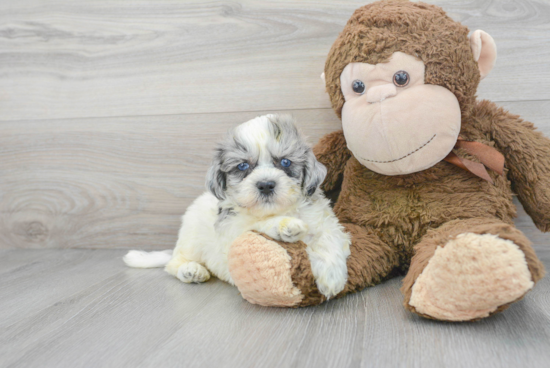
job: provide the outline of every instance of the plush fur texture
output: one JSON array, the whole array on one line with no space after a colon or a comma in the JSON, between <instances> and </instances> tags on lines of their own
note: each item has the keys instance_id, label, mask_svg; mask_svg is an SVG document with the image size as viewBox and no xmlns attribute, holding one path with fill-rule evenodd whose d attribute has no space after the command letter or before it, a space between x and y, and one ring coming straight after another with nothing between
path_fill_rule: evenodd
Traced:
<instances>
[{"instance_id":1,"label":"plush fur texture","mask_svg":"<svg viewBox=\"0 0 550 368\"><path fill-rule=\"evenodd\" d=\"M510 303L522 297L534 284L527 266L525 255L515 243L491 234L462 233L442 246L438 246L429 262L413 285L409 305L421 314L428 315L438 319L457 320L470 320L488 316L500 306Z\"/></svg>"},{"instance_id":2,"label":"plush fur texture","mask_svg":"<svg viewBox=\"0 0 550 368\"><path fill-rule=\"evenodd\" d=\"M267 306L302 307L321 303L327 300L326 296L320 293L316 285L307 250L307 245L301 241L293 243L278 241L265 235L254 232L247 232L235 240L229 251L229 264L230 270L243 297L251 303Z\"/></svg>"},{"instance_id":3,"label":"plush fur texture","mask_svg":"<svg viewBox=\"0 0 550 368\"><path fill-rule=\"evenodd\" d=\"M374 64L387 62L393 53L402 52L419 58L425 65L425 83L444 87L453 93L459 102L461 113L461 136L464 140L479 142L495 148L504 155L506 167L502 176L489 169L493 184L443 160L426 170L406 175L389 176L376 173L363 166L349 151L343 131L328 134L313 148L317 159L327 167L327 175L322 187L335 201L334 210L341 223L352 236L351 254L347 261L349 278L341 296L376 284L399 273L407 273L402 288L407 309L428 318L454 321L475 320L504 310L510 303L521 298L544 274L544 269L526 237L512 225L516 212L512 199L515 193L540 230L550 230L550 142L529 123L488 101L476 101L475 93L480 79L480 69L486 72L491 66L491 52L475 51L485 56L476 61L471 47L480 47L477 41L470 42L467 28L451 19L438 7L421 3L389 0L373 3L357 9L331 49L325 67L326 85L335 113L340 116L345 102L340 85L340 74L349 63L365 63ZM294 285L311 283L312 278L302 257L291 258L290 270L298 263L303 271L300 275L293 273ZM480 162L462 149L453 149L455 155ZM433 280L446 272L454 277L445 276L445 286ZM316 291L305 289L303 301ZM499 285L513 285L510 290L503 292ZM444 286L451 290L461 290L455 295L450 295ZM322 299L310 298L310 304L318 304ZM480 284L467 287L469 280ZM481 244L482 250L471 251ZM479 280L473 273L480 271ZM423 281L415 288L420 276Z\"/></svg>"},{"instance_id":4,"label":"plush fur texture","mask_svg":"<svg viewBox=\"0 0 550 368\"><path fill-rule=\"evenodd\" d=\"M340 117L344 101L340 83L340 74L349 63L358 62L373 64L387 62L394 52L401 52L418 57L425 63L425 83L442 86L452 92L458 99L463 111L467 111L475 102L475 92L480 79L480 74L472 53L468 37L468 28L453 20L439 7L422 3L414 3L406 1L382 1L367 5L356 10L333 45L326 60L325 69L326 87L336 114Z\"/></svg>"},{"instance_id":5,"label":"plush fur texture","mask_svg":"<svg viewBox=\"0 0 550 368\"><path fill-rule=\"evenodd\" d=\"M409 270L403 281L402 291L405 297L404 304L407 309L429 318L436 317L421 313L409 303L415 282L423 272L439 247L445 247L461 234L475 234L484 235L489 234L496 235L500 239L512 242L524 254L525 262L531 276L531 281L536 282L544 276L544 267L537 257L527 238L517 229L513 225L504 223L497 219L488 217L465 220L453 220L435 229L429 230L420 243L415 246L415 253ZM449 267L478 267L467 259L455 259L455 265ZM493 311L489 315L506 309L512 301L499 306ZM516 262L514 267L522 267L523 258L520 262ZM502 268L504 269L512 264L503 263ZM513 279L506 280L514 283ZM454 287L451 283L448 288ZM468 312L463 309L462 313ZM523 295L517 298L521 299Z\"/></svg>"},{"instance_id":6,"label":"plush fur texture","mask_svg":"<svg viewBox=\"0 0 550 368\"><path fill-rule=\"evenodd\" d=\"M347 280L346 258L350 255L350 236L344 232L322 192L317 190L327 171L318 161L289 116L265 115L244 123L235 128L219 146L207 178L208 191L196 199L183 216L176 246L170 259L159 252L129 252L124 259L130 267L157 267L166 265L165 270L185 283L195 283L207 281L212 273L220 279L243 288L243 293L259 304L283 300L278 295L300 299L299 290L292 286L290 274L277 278L288 265L284 250L278 246L262 253L254 250L258 247L250 240L241 260L234 260L233 264L244 267L240 271L236 265L230 273L228 255L233 240L250 230L256 230L276 240L290 242L303 241L316 287L327 298L333 297L343 289ZM273 294L263 301L247 289L246 268L249 263L257 265L264 276L256 278L260 284L272 277ZM272 254L273 264L265 268L265 254Z\"/></svg>"},{"instance_id":7,"label":"plush fur texture","mask_svg":"<svg viewBox=\"0 0 550 368\"><path fill-rule=\"evenodd\" d=\"M366 63L350 63L344 69L340 77L345 103L342 109L342 125L348 148L360 163L375 172L386 175L403 175L424 170L444 159L451 151L457 142L461 123L461 112L458 100L453 93L444 87L425 83L425 67L423 62L417 57L396 51L387 62L375 65ZM406 74L406 82L402 87L394 81L395 74L401 72ZM354 85L359 86L359 91L354 90Z\"/></svg>"},{"instance_id":8,"label":"plush fur texture","mask_svg":"<svg viewBox=\"0 0 550 368\"><path fill-rule=\"evenodd\" d=\"M351 224L356 230L348 266L366 249L372 248L375 242L381 242L386 246L376 246L378 254L369 253L358 261L366 269L375 268L374 277L361 278L354 286L352 270L346 291L357 290L376 283L389 276L393 270L406 271L410 264L412 273L405 279L404 292L410 299L410 288L418 276L417 263L424 264L414 254L421 254L425 242L436 233L486 233L504 237L503 230L519 232L511 227L515 211L512 201L512 186L539 228L545 231L548 227L550 183L550 142L530 124L487 101L475 102L475 92L479 79L479 73L469 45L466 28L447 17L439 8L423 4L387 1L372 4L358 9L336 42L327 60L327 87L336 112L341 113L341 89L330 89L338 83L338 77L348 60L341 55L354 54L353 61L378 62L390 52L399 51L411 53L423 60L426 66L425 83L443 86L454 93L460 103L462 115L461 137L468 141L480 142L496 148L505 155L507 171L505 177L490 171L494 185L443 161L424 171L403 176L386 176L375 173L362 166L348 151L340 131L324 138L315 148L318 159L327 165L328 175L322 189L335 190L341 183L341 192L335 207L336 214L348 229ZM533 281L537 281L543 275L542 266L525 237L515 239L515 243L526 255L525 259ZM378 40L378 49L365 49L371 39ZM454 150L457 155L476 161L462 150ZM402 34L399 42L389 35L397 33ZM449 238L439 241L438 246L445 246ZM431 316L436 318L457 320L461 318ZM363 37L359 44L354 37ZM382 39L388 42L379 47ZM359 240L368 235L371 239ZM457 260L461 264L467 260ZM479 226L488 221L485 227Z\"/></svg>"},{"instance_id":9,"label":"plush fur texture","mask_svg":"<svg viewBox=\"0 0 550 368\"><path fill-rule=\"evenodd\" d=\"M230 271L242 296L251 303L268 306L275 305L290 307L298 306L305 297L299 288L294 285L291 275L291 257L280 244L285 244L264 236L259 236L252 232L246 232L238 238L230 248L228 258ZM301 243L288 243L290 244L302 244Z\"/></svg>"}]
</instances>

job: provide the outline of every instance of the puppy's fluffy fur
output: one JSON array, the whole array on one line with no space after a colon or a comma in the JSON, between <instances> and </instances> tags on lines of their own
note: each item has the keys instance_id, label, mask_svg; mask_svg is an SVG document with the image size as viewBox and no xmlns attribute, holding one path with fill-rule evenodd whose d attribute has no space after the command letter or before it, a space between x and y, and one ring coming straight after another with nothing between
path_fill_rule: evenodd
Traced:
<instances>
[{"instance_id":1,"label":"puppy's fluffy fur","mask_svg":"<svg viewBox=\"0 0 550 368\"><path fill-rule=\"evenodd\" d=\"M305 243L319 291L328 298L333 297L343 289L347 279L346 259L349 255L350 238L336 218L327 200L318 188L327 173L325 167L319 163L290 118L286 116L265 115L237 126L219 147L207 177L208 191L196 199L183 216L177 244L171 255L166 252L148 252L130 251L123 260L131 267L160 267L166 264L165 270L185 283L204 282L210 278L210 273L227 282L233 284L228 268L227 253L232 242L245 231L256 230L278 240L289 242L301 240Z\"/></svg>"}]
</instances>

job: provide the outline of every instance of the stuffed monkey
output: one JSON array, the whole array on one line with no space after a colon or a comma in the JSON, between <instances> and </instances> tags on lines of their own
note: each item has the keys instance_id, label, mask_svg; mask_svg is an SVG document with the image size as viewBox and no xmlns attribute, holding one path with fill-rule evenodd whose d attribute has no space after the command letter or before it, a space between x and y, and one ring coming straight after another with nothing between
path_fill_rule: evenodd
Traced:
<instances>
[{"instance_id":1,"label":"stuffed monkey","mask_svg":"<svg viewBox=\"0 0 550 368\"><path fill-rule=\"evenodd\" d=\"M550 228L550 142L533 125L485 100L475 100L478 82L491 71L496 59L496 46L491 36L479 30L468 36L468 28L449 18L440 7L407 1L389 0L370 4L356 10L330 50L325 66L325 83L334 111L342 121L342 130L324 136L313 150L329 171L321 189L340 192L333 209L352 238L351 254L348 259L348 282L338 297L375 285L397 274L406 273L403 283L404 305L409 310L427 318L451 321L477 320L501 311L524 296L545 273L529 241L513 224L516 211L511 198L515 193L539 229L547 232ZM229 255L231 274L243 297L251 302L271 306L308 306L326 301L316 288L303 243L279 243L257 233L246 233L234 243Z\"/></svg>"}]
</instances>

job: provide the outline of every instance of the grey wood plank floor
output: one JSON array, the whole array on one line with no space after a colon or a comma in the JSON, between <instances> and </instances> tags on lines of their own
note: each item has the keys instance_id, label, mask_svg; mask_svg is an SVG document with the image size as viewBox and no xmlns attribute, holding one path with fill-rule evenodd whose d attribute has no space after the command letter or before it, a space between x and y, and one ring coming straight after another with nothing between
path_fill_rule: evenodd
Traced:
<instances>
[{"instance_id":1,"label":"grey wood plank floor","mask_svg":"<svg viewBox=\"0 0 550 368\"><path fill-rule=\"evenodd\" d=\"M424 320L403 310L398 278L348 297L316 307L296 310L262 308L245 302L235 288L214 279L203 285L184 285L161 270L126 269L120 260L126 248L163 249L174 246L181 215L189 203L201 192L215 141L230 127L264 113L285 112L294 114L313 144L324 134L340 128L319 78L327 52L352 12L368 0L262 1L135 0L121 1L18 0L0 2L0 367L546 367L550 367L550 281L546 276L527 297L504 313L476 323L451 324ZM496 39L499 56L494 70L479 86L478 97L493 100L536 125L550 137L550 2L543 0L433 0L454 18L472 29L484 29ZM541 260L550 268L550 235L539 232L519 205L518 227L531 239Z\"/></svg>"},{"instance_id":2,"label":"grey wood plank floor","mask_svg":"<svg viewBox=\"0 0 550 368\"><path fill-rule=\"evenodd\" d=\"M98 0L83 2L64 0L20 0L0 2L0 102L1 120L151 115L323 108L331 107L319 80L327 53L338 34L355 9L365 4L367 0L261 1L254 0L224 1L135 0L123 1ZM428 2L443 6L450 16L473 29L482 29L494 36L499 52L497 66L479 88L480 96L496 101L550 100L550 91L546 87L550 78L550 39L546 36L549 29L550 2L542 0L434 0Z\"/></svg>"},{"instance_id":3,"label":"grey wood plank floor","mask_svg":"<svg viewBox=\"0 0 550 368\"><path fill-rule=\"evenodd\" d=\"M48 249L44 250L0 249L0 366L5 367L461 367L548 367L550 360L550 281L546 276L526 297L503 313L475 323L443 323L423 319L403 310L399 277L356 294L315 307L296 309L265 308L250 304L242 299L236 288L215 279L200 285L183 284L160 269L141 270L126 268L120 259L126 250ZM535 233L534 225L520 207L520 215L516 223L521 230L529 234L541 259L550 268L549 235Z\"/></svg>"}]
</instances>

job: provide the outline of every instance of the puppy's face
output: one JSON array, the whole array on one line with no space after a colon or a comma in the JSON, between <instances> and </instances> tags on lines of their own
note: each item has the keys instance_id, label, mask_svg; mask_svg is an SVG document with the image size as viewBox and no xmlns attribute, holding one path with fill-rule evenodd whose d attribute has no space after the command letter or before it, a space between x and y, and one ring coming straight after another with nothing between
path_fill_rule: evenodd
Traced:
<instances>
[{"instance_id":1,"label":"puppy's face","mask_svg":"<svg viewBox=\"0 0 550 368\"><path fill-rule=\"evenodd\" d=\"M326 168L316 160L313 153L296 128L291 117L286 116L265 115L242 124L233 130L227 139L218 147L216 156L207 178L207 187L219 200L230 199L239 206L261 213L277 213L291 206L305 196L311 196L322 182L326 174Z\"/></svg>"}]
</instances>

